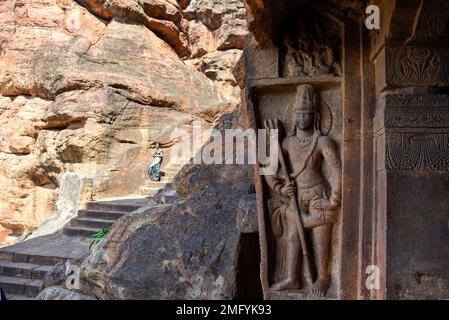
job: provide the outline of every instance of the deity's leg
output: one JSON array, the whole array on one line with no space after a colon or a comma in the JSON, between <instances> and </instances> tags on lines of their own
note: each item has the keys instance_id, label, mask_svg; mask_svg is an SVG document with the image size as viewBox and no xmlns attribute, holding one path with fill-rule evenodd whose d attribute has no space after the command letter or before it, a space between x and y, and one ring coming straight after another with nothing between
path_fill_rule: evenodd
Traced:
<instances>
[{"instance_id":1,"label":"deity's leg","mask_svg":"<svg viewBox=\"0 0 449 320\"><path fill-rule=\"evenodd\" d=\"M274 284L271 289L275 291L288 290L295 290L300 288L300 278L301 248L299 238L296 227L289 222L287 229L288 234L286 243L287 247L284 264L285 263L286 274L286 278Z\"/></svg>"},{"instance_id":2,"label":"deity's leg","mask_svg":"<svg viewBox=\"0 0 449 320\"><path fill-rule=\"evenodd\" d=\"M317 278L312 288L312 295L322 297L325 295L330 283L331 278L329 271L329 266L331 247L332 230L333 226L332 224L327 224L329 225L324 225L314 228L312 232L313 238L313 242L315 261L317 272Z\"/></svg>"}]
</instances>

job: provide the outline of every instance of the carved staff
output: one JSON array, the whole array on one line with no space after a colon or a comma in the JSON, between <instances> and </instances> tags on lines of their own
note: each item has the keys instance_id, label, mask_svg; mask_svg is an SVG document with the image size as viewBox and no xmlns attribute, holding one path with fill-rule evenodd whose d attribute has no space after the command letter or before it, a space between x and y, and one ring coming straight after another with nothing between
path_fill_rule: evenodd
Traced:
<instances>
[{"instance_id":1,"label":"carved staff","mask_svg":"<svg viewBox=\"0 0 449 320\"><path fill-rule=\"evenodd\" d=\"M299 236L303 254L304 258L305 270L306 276L309 282L313 284L312 266L310 257L306 241L303 222L302 221L296 195L290 196L290 205L293 209L295 222L297 226ZM290 184L291 182L290 176L287 168L282 149L282 142L279 134L278 137L279 137L278 150L278 156L281 167L285 173L285 180L286 184ZM265 121L264 124L267 129L279 129L280 125L278 126L279 120L268 119L270 120ZM308 161L306 162L305 165L306 165Z\"/></svg>"}]
</instances>

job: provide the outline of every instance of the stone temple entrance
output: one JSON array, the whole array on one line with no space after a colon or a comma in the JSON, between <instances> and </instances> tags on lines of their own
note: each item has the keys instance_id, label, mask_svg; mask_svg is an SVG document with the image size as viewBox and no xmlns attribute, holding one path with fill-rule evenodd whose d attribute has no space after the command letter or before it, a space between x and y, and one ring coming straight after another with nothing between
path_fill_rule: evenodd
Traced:
<instances>
[{"instance_id":1,"label":"stone temple entrance","mask_svg":"<svg viewBox=\"0 0 449 320\"><path fill-rule=\"evenodd\" d=\"M283 146L288 172L293 173L299 165L307 176L307 167L321 161L324 165L315 164L321 183L298 177L295 193L282 188L286 174L281 169L279 185L259 174L261 168L255 167L261 255L260 275L265 299L305 299L312 298L341 299L430 299L449 298L449 193L449 58L449 0L409 1L355 1L312 0L294 1L246 0L247 13L252 38L236 71L239 76L245 110L254 128L263 128L268 120L277 119L284 129ZM289 150L289 137L295 137L295 122L307 104L311 107L315 131L319 132L315 142L300 141ZM370 3L380 7L381 23L379 31L365 28L365 9ZM314 201L308 194L318 188L328 194L315 197L327 205L321 208L322 220L317 227L306 220L313 216ZM327 149L320 146L330 140L335 146L341 167L331 165ZM320 274L326 274L328 283L317 294L316 289ZM296 241L300 257L294 259L287 244ZM302 213L301 221L289 221L289 212ZM306 88L310 91L309 97L298 99L298 92ZM329 225L326 237L316 230L324 225ZM288 272L296 268L297 279L289 279ZM335 182L341 176L341 192Z\"/></svg>"}]
</instances>

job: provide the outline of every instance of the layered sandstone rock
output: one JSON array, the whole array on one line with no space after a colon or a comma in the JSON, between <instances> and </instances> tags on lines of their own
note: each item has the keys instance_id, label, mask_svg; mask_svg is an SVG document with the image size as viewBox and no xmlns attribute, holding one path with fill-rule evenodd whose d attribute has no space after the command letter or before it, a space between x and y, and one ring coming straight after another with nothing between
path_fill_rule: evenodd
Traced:
<instances>
[{"instance_id":1,"label":"layered sandstone rock","mask_svg":"<svg viewBox=\"0 0 449 320\"><path fill-rule=\"evenodd\" d=\"M64 287L57 286L53 286L47 288L40 292L38 296L37 295L36 300L95 300L95 298L88 296L72 291L62 288Z\"/></svg>"},{"instance_id":2,"label":"layered sandstone rock","mask_svg":"<svg viewBox=\"0 0 449 320\"><path fill-rule=\"evenodd\" d=\"M82 292L101 299L230 299L236 296L237 266L240 249L239 245L240 234L236 226L235 218L237 210L236 200L244 194L248 194L251 189L248 183L243 182L227 185L211 185L196 193L181 202L155 211L151 209L124 217L117 222L107 239L99 244L81 266Z\"/></svg>"},{"instance_id":3,"label":"layered sandstone rock","mask_svg":"<svg viewBox=\"0 0 449 320\"><path fill-rule=\"evenodd\" d=\"M195 51L193 23L203 24L197 19L206 15L200 1L183 13L189 3L164 0L118 0L108 1L94 0L72 1L52 0L8 1L0 3L0 188L5 191L0 194L0 220L1 232L0 245L5 236L13 231L18 234L25 233L42 224L54 211L54 204L58 198L61 179L65 172L74 172L93 183L87 197L117 196L135 193L145 184L147 166L151 158L148 141L166 141L174 127L190 125L193 120L202 120L209 126L222 114L234 109L240 101L229 68L238 57L244 32L240 25L235 32L236 36L227 40L220 36L218 30L232 30L228 12L221 11L220 27L215 30L218 45L205 51L204 58L190 53ZM197 35L200 43L206 35Z\"/></svg>"},{"instance_id":4,"label":"layered sandstone rock","mask_svg":"<svg viewBox=\"0 0 449 320\"><path fill-rule=\"evenodd\" d=\"M244 2L241 0L197 0L189 2L190 4L184 11L186 19L190 22L188 31L189 35L191 54L185 61L185 63L202 72L209 78L218 83L221 91L228 97L239 97L239 91L235 80L232 74L232 69L237 63L245 46L248 36Z\"/></svg>"}]
</instances>

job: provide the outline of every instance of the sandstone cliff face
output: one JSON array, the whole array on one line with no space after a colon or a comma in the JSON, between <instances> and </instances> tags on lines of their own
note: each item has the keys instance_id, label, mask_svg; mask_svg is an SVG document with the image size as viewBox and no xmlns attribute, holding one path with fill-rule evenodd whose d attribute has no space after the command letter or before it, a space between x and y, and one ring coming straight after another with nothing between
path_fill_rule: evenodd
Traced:
<instances>
[{"instance_id":1,"label":"sandstone cliff face","mask_svg":"<svg viewBox=\"0 0 449 320\"><path fill-rule=\"evenodd\" d=\"M189 36L191 48L191 54L186 63L193 66L211 79L219 83L221 92L229 96L239 96L239 92L234 78L232 74L232 70L237 63L245 46L248 34L247 28L245 7L243 0L193 0L185 10L186 17L189 21Z\"/></svg>"},{"instance_id":2,"label":"sandstone cliff face","mask_svg":"<svg viewBox=\"0 0 449 320\"><path fill-rule=\"evenodd\" d=\"M148 142L165 140L175 126L190 125L193 120L203 120L210 125L222 114L233 110L239 102L239 93L230 69L239 58L246 36L242 1L204 1L144 0L81 0L77 1L57 0L7 0L0 3L0 189L0 245L12 231L20 234L39 226L53 212L62 176L67 172L76 172L91 181L90 193L97 198L136 193L145 182L145 171L151 156Z\"/></svg>"}]
</instances>

